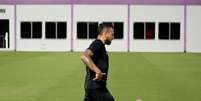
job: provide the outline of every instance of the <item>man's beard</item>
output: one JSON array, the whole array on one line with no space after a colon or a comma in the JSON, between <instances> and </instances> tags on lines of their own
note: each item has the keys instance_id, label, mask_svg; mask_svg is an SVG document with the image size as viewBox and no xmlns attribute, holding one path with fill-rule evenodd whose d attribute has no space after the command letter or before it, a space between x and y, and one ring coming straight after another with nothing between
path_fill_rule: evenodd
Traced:
<instances>
[{"instance_id":1,"label":"man's beard","mask_svg":"<svg viewBox=\"0 0 201 101\"><path fill-rule=\"evenodd\" d=\"M106 45L110 45L111 43L111 41L110 40L106 40L105 43Z\"/></svg>"}]
</instances>

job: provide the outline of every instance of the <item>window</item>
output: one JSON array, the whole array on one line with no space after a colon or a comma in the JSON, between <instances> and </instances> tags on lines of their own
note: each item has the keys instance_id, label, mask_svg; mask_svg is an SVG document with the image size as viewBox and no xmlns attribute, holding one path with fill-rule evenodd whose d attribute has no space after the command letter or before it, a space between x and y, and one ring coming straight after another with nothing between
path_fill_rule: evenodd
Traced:
<instances>
[{"instance_id":1,"label":"window","mask_svg":"<svg viewBox=\"0 0 201 101\"><path fill-rule=\"evenodd\" d=\"M48 39L65 39L67 35L66 36L67 32L67 23L65 22L46 22L45 27L45 37Z\"/></svg>"},{"instance_id":2,"label":"window","mask_svg":"<svg viewBox=\"0 0 201 101\"><path fill-rule=\"evenodd\" d=\"M171 23L171 39L180 39L180 23Z\"/></svg>"},{"instance_id":3,"label":"window","mask_svg":"<svg viewBox=\"0 0 201 101\"><path fill-rule=\"evenodd\" d=\"M31 38L31 22L21 22L21 38Z\"/></svg>"},{"instance_id":4,"label":"window","mask_svg":"<svg viewBox=\"0 0 201 101\"><path fill-rule=\"evenodd\" d=\"M86 39L87 37L87 22L78 22L77 25L77 38L82 39Z\"/></svg>"},{"instance_id":5,"label":"window","mask_svg":"<svg viewBox=\"0 0 201 101\"><path fill-rule=\"evenodd\" d=\"M98 33L97 34L98 26L98 22L78 22L77 25L77 38L80 39L95 39L97 37Z\"/></svg>"},{"instance_id":6,"label":"window","mask_svg":"<svg viewBox=\"0 0 201 101\"><path fill-rule=\"evenodd\" d=\"M50 39L57 39L55 38L61 39L65 39L67 36L67 23L65 22L46 22L45 25L45 38ZM27 22L21 22L21 38L26 39L41 39L42 37L42 22L31 22L25 21Z\"/></svg>"},{"instance_id":7,"label":"window","mask_svg":"<svg viewBox=\"0 0 201 101\"><path fill-rule=\"evenodd\" d=\"M174 23L166 22L163 22L159 23L159 39L167 39L165 40L174 39L180 39L180 23Z\"/></svg>"},{"instance_id":8,"label":"window","mask_svg":"<svg viewBox=\"0 0 201 101\"><path fill-rule=\"evenodd\" d=\"M89 38L91 39L95 39L97 37L98 33L98 22L91 22L87 23L89 24Z\"/></svg>"},{"instance_id":9,"label":"window","mask_svg":"<svg viewBox=\"0 0 201 101\"><path fill-rule=\"evenodd\" d=\"M154 39L155 37L155 23L145 23L146 26L144 27L146 27L145 32L145 38L148 39Z\"/></svg>"},{"instance_id":10,"label":"window","mask_svg":"<svg viewBox=\"0 0 201 101\"><path fill-rule=\"evenodd\" d=\"M134 28L133 38L136 39L144 39L144 23L140 22L136 22L138 23L134 23L133 30Z\"/></svg>"},{"instance_id":11,"label":"window","mask_svg":"<svg viewBox=\"0 0 201 101\"><path fill-rule=\"evenodd\" d=\"M103 24L113 25L113 22L103 22Z\"/></svg>"},{"instance_id":12,"label":"window","mask_svg":"<svg viewBox=\"0 0 201 101\"><path fill-rule=\"evenodd\" d=\"M114 22L114 39L123 39L123 33L124 31L123 22Z\"/></svg>"},{"instance_id":13,"label":"window","mask_svg":"<svg viewBox=\"0 0 201 101\"><path fill-rule=\"evenodd\" d=\"M102 23L113 24L114 26L114 39L123 39L123 33L124 29L123 22L104 22Z\"/></svg>"},{"instance_id":14,"label":"window","mask_svg":"<svg viewBox=\"0 0 201 101\"><path fill-rule=\"evenodd\" d=\"M9 20L7 19L0 19L0 48L9 48Z\"/></svg>"},{"instance_id":15,"label":"window","mask_svg":"<svg viewBox=\"0 0 201 101\"><path fill-rule=\"evenodd\" d=\"M169 39L169 23L159 23L159 39Z\"/></svg>"},{"instance_id":16,"label":"window","mask_svg":"<svg viewBox=\"0 0 201 101\"><path fill-rule=\"evenodd\" d=\"M98 24L100 23L96 22L77 22L77 38L80 39L95 39L98 35ZM124 30L122 29L124 29L123 24L123 22L102 22L104 23L113 24L114 26L114 39L123 39L123 34Z\"/></svg>"},{"instance_id":17,"label":"window","mask_svg":"<svg viewBox=\"0 0 201 101\"><path fill-rule=\"evenodd\" d=\"M54 22L46 22L45 27L45 37L48 39L55 39L56 37L56 23Z\"/></svg>"},{"instance_id":18,"label":"window","mask_svg":"<svg viewBox=\"0 0 201 101\"><path fill-rule=\"evenodd\" d=\"M42 22L21 22L21 38L24 39L37 39L42 38Z\"/></svg>"},{"instance_id":19,"label":"window","mask_svg":"<svg viewBox=\"0 0 201 101\"><path fill-rule=\"evenodd\" d=\"M134 34L133 32L133 38L136 39L154 39L155 37L155 23L151 22L135 22L133 26L134 32L133 30Z\"/></svg>"},{"instance_id":20,"label":"window","mask_svg":"<svg viewBox=\"0 0 201 101\"><path fill-rule=\"evenodd\" d=\"M32 38L42 38L42 23L40 22L32 22Z\"/></svg>"},{"instance_id":21,"label":"window","mask_svg":"<svg viewBox=\"0 0 201 101\"><path fill-rule=\"evenodd\" d=\"M60 39L64 39L68 36L66 35L67 33L67 26L66 22L58 22L57 25L57 38Z\"/></svg>"}]
</instances>

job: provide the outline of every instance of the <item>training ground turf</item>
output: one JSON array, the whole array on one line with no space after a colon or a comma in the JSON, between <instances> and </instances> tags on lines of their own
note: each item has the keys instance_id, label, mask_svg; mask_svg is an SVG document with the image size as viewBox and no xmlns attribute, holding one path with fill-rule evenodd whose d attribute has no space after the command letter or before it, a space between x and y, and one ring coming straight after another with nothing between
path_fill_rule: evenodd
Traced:
<instances>
[{"instance_id":1,"label":"training ground turf","mask_svg":"<svg viewBox=\"0 0 201 101\"><path fill-rule=\"evenodd\" d=\"M143 101L201 101L201 54L195 54L187 53L189 54L179 53L110 53L110 65L108 83L108 87L113 95L117 101L135 101L138 95ZM80 53L72 53L68 52L58 53L17 52L16 52L0 52L0 101L82 101L83 96L84 94L83 85L85 73L85 69L84 65L80 60Z\"/></svg>"}]
</instances>

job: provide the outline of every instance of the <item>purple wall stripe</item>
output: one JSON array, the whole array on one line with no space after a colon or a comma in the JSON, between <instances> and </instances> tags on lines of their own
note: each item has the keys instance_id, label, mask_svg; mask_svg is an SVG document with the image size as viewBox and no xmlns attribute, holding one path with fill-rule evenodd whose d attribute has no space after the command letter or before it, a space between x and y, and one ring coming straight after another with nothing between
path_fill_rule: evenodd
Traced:
<instances>
[{"instance_id":1,"label":"purple wall stripe","mask_svg":"<svg viewBox=\"0 0 201 101\"><path fill-rule=\"evenodd\" d=\"M73 30L74 26L73 28L74 23L73 25L74 17L74 12L73 14L74 10L74 5L72 3L71 8L71 43L70 50L73 51L73 44L74 46L73 37Z\"/></svg>"},{"instance_id":2,"label":"purple wall stripe","mask_svg":"<svg viewBox=\"0 0 201 101\"><path fill-rule=\"evenodd\" d=\"M201 5L201 0L0 0L0 4L140 4L151 5L149 4L154 5L165 5L163 4L172 5L183 5L187 4L192 5Z\"/></svg>"},{"instance_id":3,"label":"purple wall stripe","mask_svg":"<svg viewBox=\"0 0 201 101\"><path fill-rule=\"evenodd\" d=\"M14 6L14 51L17 51L17 24L16 26L17 22L16 19L17 21L17 8L15 4Z\"/></svg>"},{"instance_id":4,"label":"purple wall stripe","mask_svg":"<svg viewBox=\"0 0 201 101\"><path fill-rule=\"evenodd\" d=\"M187 46L186 47L187 43L187 31L186 33L187 29L187 5L185 5L184 8L184 53L186 53L186 48Z\"/></svg>"},{"instance_id":5,"label":"purple wall stripe","mask_svg":"<svg viewBox=\"0 0 201 101\"><path fill-rule=\"evenodd\" d=\"M127 22L128 20L127 24L128 28L126 29L128 30L127 33L128 36L127 39L128 37L127 42L127 51L130 52L130 5L128 3L128 10L127 14L128 12Z\"/></svg>"}]
</instances>

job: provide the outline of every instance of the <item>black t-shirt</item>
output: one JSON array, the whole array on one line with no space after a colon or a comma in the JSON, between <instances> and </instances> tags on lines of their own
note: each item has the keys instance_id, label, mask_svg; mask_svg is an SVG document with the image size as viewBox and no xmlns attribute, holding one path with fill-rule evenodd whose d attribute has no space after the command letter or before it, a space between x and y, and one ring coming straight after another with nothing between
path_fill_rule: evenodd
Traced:
<instances>
[{"instance_id":1,"label":"black t-shirt","mask_svg":"<svg viewBox=\"0 0 201 101\"><path fill-rule=\"evenodd\" d=\"M92 60L99 69L104 73L106 73L106 75L104 75L101 81L93 81L93 78L95 78L95 73L87 67L86 68L86 72L85 85L85 89L95 89L102 88L106 87L106 84L108 72L109 64L107 51L106 51L104 43L100 40L96 39L96 40L92 42L93 43L89 46L88 50L89 48L93 53Z\"/></svg>"}]
</instances>

